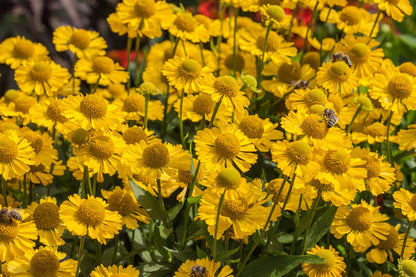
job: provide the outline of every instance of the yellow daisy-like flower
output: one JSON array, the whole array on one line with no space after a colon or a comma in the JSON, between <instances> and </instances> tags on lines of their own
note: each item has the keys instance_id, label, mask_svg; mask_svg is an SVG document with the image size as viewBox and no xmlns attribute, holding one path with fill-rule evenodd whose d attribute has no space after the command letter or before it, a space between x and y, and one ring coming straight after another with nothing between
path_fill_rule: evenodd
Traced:
<instances>
[{"instance_id":1,"label":"yellow daisy-like flower","mask_svg":"<svg viewBox=\"0 0 416 277\"><path fill-rule=\"evenodd\" d=\"M383 142L386 140L387 134L387 126L386 126L380 122L377 121L371 124L369 124L366 122L362 121L363 126L363 130L359 130L355 131L354 129L355 123L353 126L353 130L351 138L354 144L357 144L364 141L368 143L373 145L377 142Z\"/></svg>"},{"instance_id":2,"label":"yellow daisy-like flower","mask_svg":"<svg viewBox=\"0 0 416 277\"><path fill-rule=\"evenodd\" d=\"M21 66L17 67L15 74L15 80L20 89L24 92L29 94L34 93L38 95L56 96L57 92L64 84L68 82L70 76L67 69L63 68L59 65L50 60L46 60L38 61L30 60L32 61L23 62Z\"/></svg>"},{"instance_id":3,"label":"yellow daisy-like flower","mask_svg":"<svg viewBox=\"0 0 416 277\"><path fill-rule=\"evenodd\" d=\"M404 259L400 258L399 260L398 258L398 265L399 277L411 277L416 275L416 261L414 260L408 259Z\"/></svg>"},{"instance_id":4,"label":"yellow daisy-like flower","mask_svg":"<svg viewBox=\"0 0 416 277\"><path fill-rule=\"evenodd\" d=\"M179 268L175 273L174 277L187 277L191 276L216 277L233 277L232 273L233 273L232 269L227 265L221 268L221 262L210 261L207 257L203 259L191 260L186 260Z\"/></svg>"},{"instance_id":5,"label":"yellow daisy-like flower","mask_svg":"<svg viewBox=\"0 0 416 277\"><path fill-rule=\"evenodd\" d=\"M358 87L358 83L357 78L353 73L351 68L343 61L337 61L329 63L324 63L317 73L316 79L317 83L324 87L332 93L340 92L341 96L346 96L352 94L354 90Z\"/></svg>"},{"instance_id":6,"label":"yellow daisy-like flower","mask_svg":"<svg viewBox=\"0 0 416 277\"><path fill-rule=\"evenodd\" d=\"M273 27L278 29L280 28L285 29L289 27L290 23L290 16L286 15L284 10L281 6L275 5L267 4L260 7L260 12L266 25L266 26L270 23L268 22L273 22Z\"/></svg>"},{"instance_id":7,"label":"yellow daisy-like flower","mask_svg":"<svg viewBox=\"0 0 416 277\"><path fill-rule=\"evenodd\" d=\"M41 247L38 249L28 249L25 254L18 257L13 261L8 264L8 271L10 272L10 276L24 276L28 277L49 276L65 277L70 276L75 276L75 273L78 262L72 259L67 259L67 254L62 252L58 252L56 248L45 247Z\"/></svg>"},{"instance_id":8,"label":"yellow daisy-like flower","mask_svg":"<svg viewBox=\"0 0 416 277\"><path fill-rule=\"evenodd\" d=\"M122 128L122 136L126 144L131 144L140 143L143 139L146 143L150 143L157 139L153 131L137 126L128 127L127 125L123 125Z\"/></svg>"},{"instance_id":9,"label":"yellow daisy-like flower","mask_svg":"<svg viewBox=\"0 0 416 277\"><path fill-rule=\"evenodd\" d=\"M60 102L60 108L67 118L72 122L87 130L92 129L98 129L102 128L106 129L117 130L121 127L121 123L123 120L122 115L117 106L108 103L106 99L101 96L90 94L84 96L80 95L74 96L69 96Z\"/></svg>"},{"instance_id":10,"label":"yellow daisy-like flower","mask_svg":"<svg viewBox=\"0 0 416 277\"><path fill-rule=\"evenodd\" d=\"M42 184L43 186L47 186L53 183L54 176L63 176L65 172L66 168L66 166L62 164L62 160L56 161L58 160L53 160L49 163L51 164L43 165L45 164L32 165L30 166L30 170L27 174L27 180L29 180L34 184Z\"/></svg>"},{"instance_id":11,"label":"yellow daisy-like flower","mask_svg":"<svg viewBox=\"0 0 416 277\"><path fill-rule=\"evenodd\" d=\"M381 214L378 210L378 208L371 205L362 200L360 204L352 204L350 208L346 206L339 207L331 226L331 231L338 240L343 236L346 235L347 241L353 246L355 250L361 250L366 249L373 245L379 244L381 240L386 240L390 230L390 225L385 221L389 219L387 215Z\"/></svg>"},{"instance_id":12,"label":"yellow daisy-like flower","mask_svg":"<svg viewBox=\"0 0 416 277\"><path fill-rule=\"evenodd\" d=\"M102 265L98 265L90 274L91 277L99 277L108 276L108 277L112 276L116 276L123 277L121 276L139 277L140 272L137 268L136 270L132 265L130 265L125 268L121 265L117 266L118 265L114 265L106 267Z\"/></svg>"},{"instance_id":13,"label":"yellow daisy-like flower","mask_svg":"<svg viewBox=\"0 0 416 277\"><path fill-rule=\"evenodd\" d=\"M142 95L135 92L131 92L124 100L116 99L113 103L114 106L117 106L118 110L122 112L123 116L126 121L131 120L139 121L143 121L145 113L145 97ZM163 107L162 103L158 100L150 100L148 103L148 116L147 114L149 120L163 120Z\"/></svg>"},{"instance_id":14,"label":"yellow daisy-like flower","mask_svg":"<svg viewBox=\"0 0 416 277\"><path fill-rule=\"evenodd\" d=\"M328 249L317 245L307 252L309 254L318 256L324 259L323 263L314 264L310 264L304 263L302 265L304 271L307 276L312 277L339 277L343 276L343 272L345 272L346 265L343 260L343 257L339 257L339 252L337 251L330 245Z\"/></svg>"},{"instance_id":15,"label":"yellow daisy-like flower","mask_svg":"<svg viewBox=\"0 0 416 277\"><path fill-rule=\"evenodd\" d=\"M304 182L307 187L312 187L316 194L321 187L323 186L321 197L323 201L327 202L331 202L331 204L338 207L343 205L347 205L353 201L356 195L356 189L349 189L342 185L334 183L327 183L329 184L322 183L317 179L313 179L308 182ZM298 178L300 179L296 179L296 183L302 183L302 178Z\"/></svg>"},{"instance_id":16,"label":"yellow daisy-like flower","mask_svg":"<svg viewBox=\"0 0 416 277\"><path fill-rule=\"evenodd\" d=\"M21 135L29 142L35 153L35 157L36 165L41 164L45 165L49 165L58 159L57 151L53 146L53 141L49 134L45 133L41 134L41 132L33 131L27 127L21 128Z\"/></svg>"},{"instance_id":17,"label":"yellow daisy-like flower","mask_svg":"<svg viewBox=\"0 0 416 277\"><path fill-rule=\"evenodd\" d=\"M308 41L313 48L318 49L318 50L322 48L322 51L328 51L326 52L332 51L334 47L336 42L334 38L328 37L324 38L321 42L317 37L313 37L310 35L308 35Z\"/></svg>"},{"instance_id":18,"label":"yellow daisy-like flower","mask_svg":"<svg viewBox=\"0 0 416 277\"><path fill-rule=\"evenodd\" d=\"M189 94L183 98L183 120L190 120L193 122L199 122L203 119L207 121L210 121L216 103L212 99L210 95L205 93L201 93L197 95ZM223 116L227 118L224 113L228 113L229 116L231 116L231 112L226 109L225 106L220 106L221 110L218 111L217 116ZM179 115L180 109L180 101L176 101L174 105L175 110Z\"/></svg>"},{"instance_id":19,"label":"yellow daisy-like flower","mask_svg":"<svg viewBox=\"0 0 416 277\"><path fill-rule=\"evenodd\" d=\"M89 195L87 199L82 199L78 194L74 194L62 203L60 207L60 216L63 221L66 228L69 231L74 235L83 236L87 235L93 239L97 239L100 244L107 244L106 239L112 239L122 228L122 217L117 212L111 211L106 209L108 205L103 199Z\"/></svg>"},{"instance_id":20,"label":"yellow daisy-like flower","mask_svg":"<svg viewBox=\"0 0 416 277\"><path fill-rule=\"evenodd\" d=\"M49 60L48 55L49 53L46 47L39 43L35 43L21 36L13 37L4 40L0 45L0 63L4 63L10 65L11 69L15 69L23 63L23 61L36 60L36 61L45 60Z\"/></svg>"},{"instance_id":21,"label":"yellow daisy-like flower","mask_svg":"<svg viewBox=\"0 0 416 277\"><path fill-rule=\"evenodd\" d=\"M68 122L68 118L62 113L62 109L60 108L60 104L61 100L46 99L46 100L36 104L29 110L29 114L32 121L38 125L45 127L52 132L54 126L58 132L62 132L64 128L64 123Z\"/></svg>"},{"instance_id":22,"label":"yellow daisy-like flower","mask_svg":"<svg viewBox=\"0 0 416 277\"><path fill-rule=\"evenodd\" d=\"M297 89L292 93L288 96L285 102L286 106L289 110L301 110L308 111L312 105L318 105L327 106L328 100L326 95L323 90L319 88L316 88L311 90L307 89Z\"/></svg>"},{"instance_id":23,"label":"yellow daisy-like flower","mask_svg":"<svg viewBox=\"0 0 416 277\"><path fill-rule=\"evenodd\" d=\"M172 35L181 39L184 41L189 40L194 43L201 42L207 42L209 39L209 33L204 24L200 24L193 16L190 12L178 12L172 22L162 21L162 27L168 30Z\"/></svg>"},{"instance_id":24,"label":"yellow daisy-like flower","mask_svg":"<svg viewBox=\"0 0 416 277\"><path fill-rule=\"evenodd\" d=\"M57 52L62 52L68 50L75 54L77 58L92 58L96 56L100 56L105 55L105 50L107 47L106 41L101 37L98 32L92 31L88 31L83 29L79 29L71 26L63 26L56 28L53 34L53 42L55 46Z\"/></svg>"},{"instance_id":25,"label":"yellow daisy-like flower","mask_svg":"<svg viewBox=\"0 0 416 277\"><path fill-rule=\"evenodd\" d=\"M403 19L405 14L406 15L411 15L413 11L413 8L410 3L409 0L397 0L393 1L383 0L374 0L380 10L386 11L387 15L392 17L395 21L401 22Z\"/></svg>"},{"instance_id":26,"label":"yellow daisy-like flower","mask_svg":"<svg viewBox=\"0 0 416 277\"><path fill-rule=\"evenodd\" d=\"M137 201L134 197L132 190L122 189L117 185L113 191L109 191L101 190L102 195L108 202L108 209L111 211L115 211L119 213L122 217L122 224L128 228L133 230L138 227L138 221L149 223L150 219L146 212Z\"/></svg>"},{"instance_id":27,"label":"yellow daisy-like flower","mask_svg":"<svg viewBox=\"0 0 416 277\"><path fill-rule=\"evenodd\" d=\"M234 125L229 125L227 126L223 126L219 128L215 127L211 129L207 128L203 130L198 131L194 139L196 153L201 161L205 164L208 170L218 171L226 167L230 167L234 166L243 172L248 171L253 164L257 162L257 156L255 147L251 141L245 136L243 132Z\"/></svg>"},{"instance_id":28,"label":"yellow daisy-like flower","mask_svg":"<svg viewBox=\"0 0 416 277\"><path fill-rule=\"evenodd\" d=\"M398 142L400 150L407 150L416 149L416 142L414 139L416 135L416 124L410 124L412 125L408 125L408 129L406 130L400 130L397 135Z\"/></svg>"},{"instance_id":29,"label":"yellow daisy-like flower","mask_svg":"<svg viewBox=\"0 0 416 277\"><path fill-rule=\"evenodd\" d=\"M394 192L393 197L395 201L394 203L394 207L400 209L403 215L408 217L409 221L413 221L416 220L416 195L405 189L402 188L398 191Z\"/></svg>"},{"instance_id":30,"label":"yellow daisy-like flower","mask_svg":"<svg viewBox=\"0 0 416 277\"><path fill-rule=\"evenodd\" d=\"M19 137L16 131L10 130L0 134L0 173L5 180L9 180L13 178L17 178L20 179L24 174L30 170L29 165L35 165L35 153L33 149L28 141L22 137Z\"/></svg>"},{"instance_id":31,"label":"yellow daisy-like flower","mask_svg":"<svg viewBox=\"0 0 416 277\"><path fill-rule=\"evenodd\" d=\"M136 38L137 36L137 30L135 30L130 28L129 29L127 24L123 24L120 20L119 13L115 12L109 15L106 20L109 25L112 32L122 36L126 34L128 35L128 38Z\"/></svg>"},{"instance_id":32,"label":"yellow daisy-like flower","mask_svg":"<svg viewBox=\"0 0 416 277\"><path fill-rule=\"evenodd\" d=\"M94 84L98 83L99 85L106 86L113 84L126 83L129 76L127 71L123 67L116 63L109 57L100 55L90 59L85 58L78 61L75 65L75 77L79 77L81 80L85 80L89 84Z\"/></svg>"},{"instance_id":33,"label":"yellow daisy-like flower","mask_svg":"<svg viewBox=\"0 0 416 277\"><path fill-rule=\"evenodd\" d=\"M392 277L392 275L388 274L384 274L380 271L379 270L375 271L372 275L369 276L372 277Z\"/></svg>"}]
</instances>

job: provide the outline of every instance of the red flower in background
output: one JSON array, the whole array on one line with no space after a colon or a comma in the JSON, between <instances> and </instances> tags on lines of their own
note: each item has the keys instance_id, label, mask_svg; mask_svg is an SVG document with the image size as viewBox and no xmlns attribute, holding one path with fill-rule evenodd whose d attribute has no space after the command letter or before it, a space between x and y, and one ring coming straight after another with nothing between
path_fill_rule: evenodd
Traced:
<instances>
[{"instance_id":1,"label":"red flower in background","mask_svg":"<svg viewBox=\"0 0 416 277\"><path fill-rule=\"evenodd\" d=\"M212 19L218 18L218 7L219 5L218 0L206 0L208 1L203 1L199 4L198 8L198 12Z\"/></svg>"},{"instance_id":2,"label":"red flower in background","mask_svg":"<svg viewBox=\"0 0 416 277\"><path fill-rule=\"evenodd\" d=\"M117 62L122 66L126 68L127 66L127 51L126 49L123 49L119 50L112 50L108 53L108 57L112 58L113 60ZM134 62L136 59L135 51L131 51L130 56L130 62ZM138 62L141 63L143 56L142 52L139 52L138 58Z\"/></svg>"}]
</instances>

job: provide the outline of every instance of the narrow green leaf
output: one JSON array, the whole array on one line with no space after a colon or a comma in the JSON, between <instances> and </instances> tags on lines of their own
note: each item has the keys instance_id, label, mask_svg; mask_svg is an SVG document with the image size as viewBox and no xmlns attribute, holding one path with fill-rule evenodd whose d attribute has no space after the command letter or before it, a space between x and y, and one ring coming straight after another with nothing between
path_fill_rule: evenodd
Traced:
<instances>
[{"instance_id":1,"label":"narrow green leaf","mask_svg":"<svg viewBox=\"0 0 416 277\"><path fill-rule=\"evenodd\" d=\"M191 204L200 203L202 196L203 195L196 197L191 197L187 199L188 203Z\"/></svg>"},{"instance_id":2,"label":"narrow green leaf","mask_svg":"<svg viewBox=\"0 0 416 277\"><path fill-rule=\"evenodd\" d=\"M218 253L217 255L217 259L220 260L224 260L231 256L239 251L239 250L238 246L237 248L229 250L226 250Z\"/></svg>"},{"instance_id":3,"label":"narrow green leaf","mask_svg":"<svg viewBox=\"0 0 416 277\"><path fill-rule=\"evenodd\" d=\"M332 223L337 210L337 207L333 206L330 206L320 217L315 220L311 227L307 240L306 249L310 249L317 244L320 239L326 234L330 227Z\"/></svg>"}]
</instances>

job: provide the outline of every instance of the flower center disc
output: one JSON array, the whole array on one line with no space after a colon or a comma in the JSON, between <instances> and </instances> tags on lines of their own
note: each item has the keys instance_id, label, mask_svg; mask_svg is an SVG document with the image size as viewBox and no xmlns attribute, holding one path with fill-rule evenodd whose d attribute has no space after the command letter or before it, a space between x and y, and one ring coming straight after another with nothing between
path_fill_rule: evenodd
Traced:
<instances>
[{"instance_id":1,"label":"flower center disc","mask_svg":"<svg viewBox=\"0 0 416 277\"><path fill-rule=\"evenodd\" d=\"M210 95L206 94L200 94L194 99L193 104L193 109L196 113L201 115L206 114L210 114L213 112L214 108L214 104L215 104Z\"/></svg>"},{"instance_id":2,"label":"flower center disc","mask_svg":"<svg viewBox=\"0 0 416 277\"><path fill-rule=\"evenodd\" d=\"M15 102L16 99L20 96L20 92L18 90L10 89L5 92L4 97L7 103L14 102Z\"/></svg>"},{"instance_id":3,"label":"flower center disc","mask_svg":"<svg viewBox=\"0 0 416 277\"><path fill-rule=\"evenodd\" d=\"M405 62L399 66L399 69L401 73L406 73L414 77L416 77L416 65L415 65L411 62Z\"/></svg>"},{"instance_id":4,"label":"flower center disc","mask_svg":"<svg viewBox=\"0 0 416 277\"><path fill-rule=\"evenodd\" d=\"M327 103L327 99L322 89L317 88L312 90L305 96L305 102L310 106L318 104L320 105L324 105Z\"/></svg>"},{"instance_id":5,"label":"flower center disc","mask_svg":"<svg viewBox=\"0 0 416 277\"><path fill-rule=\"evenodd\" d=\"M288 157L289 155L290 159L296 163L305 165L309 162L312 156L312 152L308 143L301 141L297 141L290 143L290 144L287 149Z\"/></svg>"},{"instance_id":6,"label":"flower center disc","mask_svg":"<svg viewBox=\"0 0 416 277\"><path fill-rule=\"evenodd\" d=\"M321 116L315 114L311 114L304 120L301 126L301 127L305 134L314 138L320 139L324 139L326 136L329 130L325 121L326 120L323 120Z\"/></svg>"},{"instance_id":7,"label":"flower center disc","mask_svg":"<svg viewBox=\"0 0 416 277\"><path fill-rule=\"evenodd\" d=\"M270 32L268 35L267 41L265 49L266 52L277 52L280 48L280 36L273 32ZM258 36L256 40L256 45L258 49L263 50L265 39L266 34L264 33Z\"/></svg>"},{"instance_id":8,"label":"flower center disc","mask_svg":"<svg viewBox=\"0 0 416 277\"><path fill-rule=\"evenodd\" d=\"M152 0L141 0L137 1L134 7L134 11L136 16L142 18L148 18L155 14L156 10L156 5L154 1Z\"/></svg>"},{"instance_id":9,"label":"flower center disc","mask_svg":"<svg viewBox=\"0 0 416 277\"><path fill-rule=\"evenodd\" d=\"M73 133L71 138L73 143L77 145L81 145L87 142L89 136L89 132L84 129L80 128L76 130Z\"/></svg>"},{"instance_id":10,"label":"flower center disc","mask_svg":"<svg viewBox=\"0 0 416 277\"><path fill-rule=\"evenodd\" d=\"M57 273L59 269L60 265L58 257L52 252L48 250L40 250L33 256L30 262L30 272L36 277L53 277L57 276Z\"/></svg>"},{"instance_id":11,"label":"flower center disc","mask_svg":"<svg viewBox=\"0 0 416 277\"><path fill-rule=\"evenodd\" d=\"M113 155L115 146L114 147L114 143L111 138L104 136L99 136L94 138L94 139L91 143L89 149L92 154L96 157L100 159L107 159L111 157Z\"/></svg>"},{"instance_id":12,"label":"flower center disc","mask_svg":"<svg viewBox=\"0 0 416 277\"><path fill-rule=\"evenodd\" d=\"M409 205L414 209L412 210L416 210L416 194L414 195L413 195L409 202Z\"/></svg>"},{"instance_id":13,"label":"flower center disc","mask_svg":"<svg viewBox=\"0 0 416 277\"><path fill-rule=\"evenodd\" d=\"M360 207L353 208L350 213L346 219L348 223L348 224L353 230L364 231L369 229L372 223L371 220L371 216L370 212L367 208L358 206Z\"/></svg>"},{"instance_id":14,"label":"flower center disc","mask_svg":"<svg viewBox=\"0 0 416 277\"><path fill-rule=\"evenodd\" d=\"M93 62L93 69L96 73L103 74L108 74L114 71L114 63L112 59L108 57L96 57Z\"/></svg>"},{"instance_id":15,"label":"flower center disc","mask_svg":"<svg viewBox=\"0 0 416 277\"><path fill-rule=\"evenodd\" d=\"M95 95L89 94L84 97L80 103L80 111L88 118L97 119L102 118L106 115L107 109L107 102L103 97Z\"/></svg>"},{"instance_id":16,"label":"flower center disc","mask_svg":"<svg viewBox=\"0 0 416 277\"><path fill-rule=\"evenodd\" d=\"M42 149L43 143L42 136L39 134L33 131L31 131L24 133L24 137L30 144L36 154L38 154Z\"/></svg>"},{"instance_id":17,"label":"flower center disc","mask_svg":"<svg viewBox=\"0 0 416 277\"><path fill-rule=\"evenodd\" d=\"M369 55L371 52L371 50L367 44L361 43L357 43L352 47L351 51L355 56L356 57L361 60L366 60L366 59Z\"/></svg>"},{"instance_id":18,"label":"flower center disc","mask_svg":"<svg viewBox=\"0 0 416 277\"><path fill-rule=\"evenodd\" d=\"M207 269L203 266L196 264L195 265L191 267L191 277L208 277L208 273Z\"/></svg>"},{"instance_id":19,"label":"flower center disc","mask_svg":"<svg viewBox=\"0 0 416 277\"><path fill-rule=\"evenodd\" d=\"M121 84L110 84L107 89L114 99L118 98L125 93L125 86Z\"/></svg>"},{"instance_id":20,"label":"flower center disc","mask_svg":"<svg viewBox=\"0 0 416 277\"><path fill-rule=\"evenodd\" d=\"M364 96L359 96L356 100L356 101L364 110L369 111L373 110L373 105L371 101L368 97L363 95Z\"/></svg>"},{"instance_id":21,"label":"flower center disc","mask_svg":"<svg viewBox=\"0 0 416 277\"><path fill-rule=\"evenodd\" d=\"M169 152L166 146L164 145L160 142L156 142L146 147L143 151L143 161L146 166L153 168L160 168L168 164L169 162Z\"/></svg>"},{"instance_id":22,"label":"flower center disc","mask_svg":"<svg viewBox=\"0 0 416 277\"><path fill-rule=\"evenodd\" d=\"M388 0L386 1L392 5L396 5L401 1L399 0Z\"/></svg>"},{"instance_id":23,"label":"flower center disc","mask_svg":"<svg viewBox=\"0 0 416 277\"><path fill-rule=\"evenodd\" d=\"M110 276L112 277L129 277L131 276L125 273L115 273Z\"/></svg>"},{"instance_id":24,"label":"flower center disc","mask_svg":"<svg viewBox=\"0 0 416 277\"><path fill-rule=\"evenodd\" d=\"M195 79L199 77L201 73L201 66L196 60L192 59L185 59L182 63L179 69L180 73L187 79Z\"/></svg>"},{"instance_id":25,"label":"flower center disc","mask_svg":"<svg viewBox=\"0 0 416 277\"><path fill-rule=\"evenodd\" d=\"M63 117L62 112L58 105L58 103L59 102L55 101L48 105L46 113L48 117L54 121L57 121L63 123L68 121L68 120L64 115Z\"/></svg>"},{"instance_id":26,"label":"flower center disc","mask_svg":"<svg viewBox=\"0 0 416 277\"><path fill-rule=\"evenodd\" d=\"M367 178L375 178L379 177L381 171L381 167L380 163L377 159L373 157L369 157L365 166L365 167L367 171Z\"/></svg>"},{"instance_id":27,"label":"flower center disc","mask_svg":"<svg viewBox=\"0 0 416 277\"><path fill-rule=\"evenodd\" d=\"M32 77L35 81L44 82L50 79L50 78L52 74L52 69L50 65L46 62L37 62L33 67L31 71L31 75Z\"/></svg>"},{"instance_id":28,"label":"flower center disc","mask_svg":"<svg viewBox=\"0 0 416 277\"><path fill-rule=\"evenodd\" d=\"M127 144L133 144L138 143L143 140L143 141L147 142L147 136L145 132L142 128L135 126L133 126L125 131L123 134L123 138Z\"/></svg>"},{"instance_id":29,"label":"flower center disc","mask_svg":"<svg viewBox=\"0 0 416 277\"><path fill-rule=\"evenodd\" d=\"M402 264L402 268L404 272L402 273L406 274L401 276L411 277L415 277L416 275L416 261L412 260L404 260Z\"/></svg>"},{"instance_id":30,"label":"flower center disc","mask_svg":"<svg viewBox=\"0 0 416 277\"><path fill-rule=\"evenodd\" d=\"M234 134L228 133L226 134L222 134L217 137L214 143L214 148L217 153L222 157L229 159L231 159L237 156L240 150L240 144L238 139Z\"/></svg>"},{"instance_id":31,"label":"flower center disc","mask_svg":"<svg viewBox=\"0 0 416 277\"><path fill-rule=\"evenodd\" d=\"M332 150L327 153L324 158L324 164L327 169L331 172L339 175L345 173L350 167L350 161L351 159L349 154L343 150Z\"/></svg>"},{"instance_id":32,"label":"flower center disc","mask_svg":"<svg viewBox=\"0 0 416 277\"><path fill-rule=\"evenodd\" d=\"M59 214L59 209L57 205L53 203L49 202L45 202L38 205L34 211L33 216L33 218L35 223L38 229L44 229L49 230L54 228L58 225L60 221Z\"/></svg>"},{"instance_id":33,"label":"flower center disc","mask_svg":"<svg viewBox=\"0 0 416 277\"><path fill-rule=\"evenodd\" d=\"M125 111L130 112L144 112L145 110L145 101L144 96L143 96L139 94L130 94L124 101L123 108Z\"/></svg>"},{"instance_id":34,"label":"flower center disc","mask_svg":"<svg viewBox=\"0 0 416 277\"><path fill-rule=\"evenodd\" d=\"M398 99L402 99L407 98L411 95L413 90L411 82L405 74L398 74L392 78L388 84L387 89L388 93L393 97Z\"/></svg>"},{"instance_id":35,"label":"flower center disc","mask_svg":"<svg viewBox=\"0 0 416 277\"><path fill-rule=\"evenodd\" d=\"M239 129L249 138L252 139L257 138L261 138L264 132L263 122L262 121L259 117L252 115L248 116L247 116L242 119L239 125Z\"/></svg>"},{"instance_id":36,"label":"flower center disc","mask_svg":"<svg viewBox=\"0 0 416 277\"><path fill-rule=\"evenodd\" d=\"M330 66L329 71L332 75L335 78L339 81L345 81L347 80L350 73L350 68L346 63L342 61L337 61L339 62L332 63Z\"/></svg>"},{"instance_id":37,"label":"flower center disc","mask_svg":"<svg viewBox=\"0 0 416 277\"><path fill-rule=\"evenodd\" d=\"M36 100L32 97L26 96L21 96L17 98L15 102L15 110L22 113L26 114L29 112L30 108L36 104Z\"/></svg>"},{"instance_id":38,"label":"flower center disc","mask_svg":"<svg viewBox=\"0 0 416 277\"><path fill-rule=\"evenodd\" d=\"M125 216L132 212L134 209L134 202L131 196L125 191L119 190L121 191L116 191L112 193L108 199L109 209L109 210L113 211L117 211L120 215Z\"/></svg>"},{"instance_id":39,"label":"flower center disc","mask_svg":"<svg viewBox=\"0 0 416 277\"><path fill-rule=\"evenodd\" d=\"M283 21L285 17L285 13L283 9L280 6L274 5L270 7L269 7L266 12L270 17L271 18L279 22Z\"/></svg>"},{"instance_id":40,"label":"flower center disc","mask_svg":"<svg viewBox=\"0 0 416 277\"><path fill-rule=\"evenodd\" d=\"M309 64L312 68L316 70L319 68L320 64L320 57L319 52L309 52L305 54L302 59L302 64Z\"/></svg>"},{"instance_id":41,"label":"flower center disc","mask_svg":"<svg viewBox=\"0 0 416 277\"><path fill-rule=\"evenodd\" d=\"M82 203L78 208L77 212L76 213L77 218L84 224L89 225L95 225L93 226L99 225L102 223L105 217L105 208L101 203L94 199L87 199L89 200L84 199Z\"/></svg>"},{"instance_id":42,"label":"flower center disc","mask_svg":"<svg viewBox=\"0 0 416 277\"><path fill-rule=\"evenodd\" d=\"M377 244L377 248L384 249L392 249L396 246L398 245L399 239L399 235L397 231L394 227L391 227L389 234L387 235L385 240L381 239L380 240L378 246Z\"/></svg>"},{"instance_id":43,"label":"flower center disc","mask_svg":"<svg viewBox=\"0 0 416 277\"><path fill-rule=\"evenodd\" d=\"M235 220L243 218L246 214L248 210L248 205L247 201L243 198L238 198L240 199L232 200L225 200L221 209L221 215L223 216L231 218L229 219Z\"/></svg>"},{"instance_id":44,"label":"flower center disc","mask_svg":"<svg viewBox=\"0 0 416 277\"><path fill-rule=\"evenodd\" d=\"M14 47L14 56L21 59L27 59L33 56L35 49L33 42L32 42L28 40L22 40L18 42L17 42L15 46Z\"/></svg>"},{"instance_id":45,"label":"flower center disc","mask_svg":"<svg viewBox=\"0 0 416 277\"><path fill-rule=\"evenodd\" d=\"M322 249L315 254L325 260L324 263L317 265L321 268L323 268L327 269L331 268L336 264L336 260L334 255L330 250L326 249Z\"/></svg>"},{"instance_id":46,"label":"flower center disc","mask_svg":"<svg viewBox=\"0 0 416 277\"><path fill-rule=\"evenodd\" d=\"M174 22L174 23L179 30L187 32L192 32L196 29L197 25L197 23L196 19L194 19L192 15L188 13L179 13L176 18Z\"/></svg>"},{"instance_id":47,"label":"flower center disc","mask_svg":"<svg viewBox=\"0 0 416 277\"><path fill-rule=\"evenodd\" d=\"M236 169L232 168L225 168L219 173L218 174L216 178L216 182L218 186L223 187L227 189L234 189L238 188L241 182L241 176L239 172Z\"/></svg>"},{"instance_id":48,"label":"flower center disc","mask_svg":"<svg viewBox=\"0 0 416 277\"><path fill-rule=\"evenodd\" d=\"M280 80L286 83L289 83L293 81L299 80L301 76L301 68L299 63L297 62L292 62L292 64L286 63L287 62L283 63L282 63L278 69L278 70L277 74Z\"/></svg>"},{"instance_id":49,"label":"flower center disc","mask_svg":"<svg viewBox=\"0 0 416 277\"><path fill-rule=\"evenodd\" d=\"M258 3L259 6L268 5L266 4L273 5L281 5L281 0L259 0Z\"/></svg>"},{"instance_id":50,"label":"flower center disc","mask_svg":"<svg viewBox=\"0 0 416 277\"><path fill-rule=\"evenodd\" d=\"M340 20L344 22L349 25L356 25L360 23L361 21L361 14L358 8L354 6L348 6L341 11L340 16Z\"/></svg>"},{"instance_id":51,"label":"flower center disc","mask_svg":"<svg viewBox=\"0 0 416 277\"><path fill-rule=\"evenodd\" d=\"M11 240L15 239L19 232L19 225L18 221L14 220L12 220L12 221L9 225L8 221L4 221L1 223L0 224L0 241L5 242L11 241Z\"/></svg>"},{"instance_id":52,"label":"flower center disc","mask_svg":"<svg viewBox=\"0 0 416 277\"><path fill-rule=\"evenodd\" d=\"M9 163L13 161L17 158L18 154L18 147L16 143L12 140L6 137L4 137L0 139L0 163Z\"/></svg>"},{"instance_id":53,"label":"flower center disc","mask_svg":"<svg viewBox=\"0 0 416 277\"><path fill-rule=\"evenodd\" d=\"M90 41L88 31L81 29L77 30L74 30L74 31L70 39L70 42L78 48L82 50L87 49L89 45Z\"/></svg>"},{"instance_id":54,"label":"flower center disc","mask_svg":"<svg viewBox=\"0 0 416 277\"><path fill-rule=\"evenodd\" d=\"M221 94L228 97L233 97L237 96L239 89L239 87L237 82L233 77L226 75L228 76L221 76L216 78L213 85L216 90Z\"/></svg>"},{"instance_id":55,"label":"flower center disc","mask_svg":"<svg viewBox=\"0 0 416 277\"><path fill-rule=\"evenodd\" d=\"M236 70L240 72L241 71L244 69L245 65L245 61L244 57L240 54L237 53L235 57L236 61ZM225 59L224 63L227 68L231 70L233 69L234 65L234 59L233 54L229 54Z\"/></svg>"}]
</instances>

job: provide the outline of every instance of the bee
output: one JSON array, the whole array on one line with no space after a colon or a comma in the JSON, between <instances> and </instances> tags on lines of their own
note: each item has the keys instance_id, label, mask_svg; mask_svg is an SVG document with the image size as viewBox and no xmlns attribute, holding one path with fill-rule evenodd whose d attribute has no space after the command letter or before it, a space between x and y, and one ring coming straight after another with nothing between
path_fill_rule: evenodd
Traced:
<instances>
[{"instance_id":1,"label":"bee","mask_svg":"<svg viewBox=\"0 0 416 277\"><path fill-rule=\"evenodd\" d=\"M0 222L9 221L10 225L11 224L13 219L20 221L22 220L22 216L20 212L18 210L14 209L2 208L0 211Z\"/></svg>"},{"instance_id":2,"label":"bee","mask_svg":"<svg viewBox=\"0 0 416 277\"><path fill-rule=\"evenodd\" d=\"M352 65L352 63L348 55L341 52L337 52L332 55L332 59L331 62L333 63L339 61L344 61L350 68Z\"/></svg>"},{"instance_id":3,"label":"bee","mask_svg":"<svg viewBox=\"0 0 416 277\"><path fill-rule=\"evenodd\" d=\"M293 89L302 89L309 88L309 82L304 80L296 80L298 81L294 81L290 82L289 87L292 86L293 86Z\"/></svg>"},{"instance_id":4,"label":"bee","mask_svg":"<svg viewBox=\"0 0 416 277\"><path fill-rule=\"evenodd\" d=\"M207 272L206 268L200 265L195 265L191 267L191 272L190 276L193 277L203 277L207 276L208 272Z\"/></svg>"},{"instance_id":5,"label":"bee","mask_svg":"<svg viewBox=\"0 0 416 277\"><path fill-rule=\"evenodd\" d=\"M339 119L336 114L334 110L327 108L323 111L322 117L327 120L327 127L330 128L334 126L338 121Z\"/></svg>"}]
</instances>

